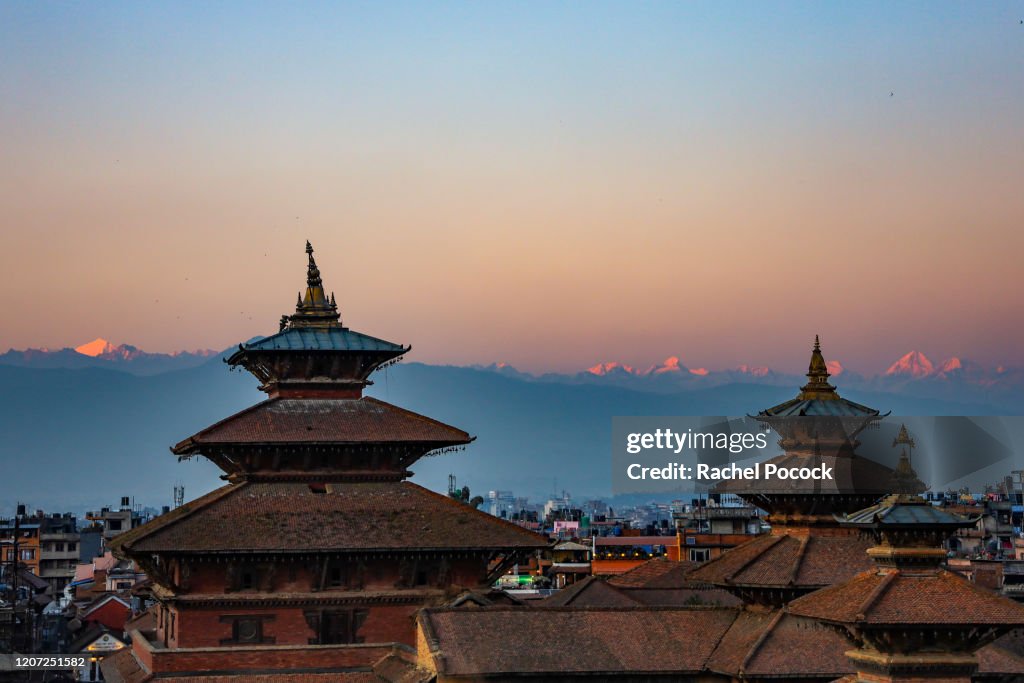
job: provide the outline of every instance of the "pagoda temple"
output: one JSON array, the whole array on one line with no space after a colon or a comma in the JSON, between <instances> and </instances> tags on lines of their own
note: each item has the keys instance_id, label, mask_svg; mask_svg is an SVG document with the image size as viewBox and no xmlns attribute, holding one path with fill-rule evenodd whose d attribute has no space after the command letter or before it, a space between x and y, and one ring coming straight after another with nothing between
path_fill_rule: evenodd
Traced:
<instances>
[{"instance_id":1,"label":"pagoda temple","mask_svg":"<svg viewBox=\"0 0 1024 683\"><path fill-rule=\"evenodd\" d=\"M936 566L946 557L938 545L965 522L906 494L889 498L895 487L923 489L904 450L896 471L857 454L858 435L884 417L876 410L842 398L832 385L816 339L806 384L795 399L760 412L755 418L778 433L784 453L771 461L786 466L813 466L824 462L841 474L833 487L813 482L757 482L745 489L736 480L722 487L769 511L773 531L736 547L694 569L655 559L635 570L640 586L653 574L664 580L629 595L615 579L588 578L533 607L483 606L472 609L430 607L419 612L417 650L389 681L451 681L694 681L736 683L786 681L863 683L945 681L1018 681L1024 668L1024 637L1004 631L1024 625L1024 608ZM741 598L741 605L718 601L696 605L688 596L710 584ZM532 634L531 647L508 648L508 633ZM909 446L912 440L905 430L894 445Z\"/></svg>"},{"instance_id":2,"label":"pagoda temple","mask_svg":"<svg viewBox=\"0 0 1024 683\"><path fill-rule=\"evenodd\" d=\"M846 581L792 601L788 613L830 624L845 632L857 644L846 653L857 673L840 679L849 683L881 683L928 680L968 683L979 670L978 649L1024 624L1024 605L979 586L942 566L947 554L940 544L958 529L972 527L978 520L959 517L934 506L918 496L894 494L841 520L842 525L870 530L877 544L867 551L877 566Z\"/></svg>"},{"instance_id":3,"label":"pagoda temple","mask_svg":"<svg viewBox=\"0 0 1024 683\"><path fill-rule=\"evenodd\" d=\"M407 481L418 458L467 445L473 440L465 431L362 394L373 372L398 360L411 348L357 332L343 325L333 293L327 297L311 245L307 242L307 283L292 315L283 316L277 334L241 346L225 361L256 376L268 399L205 428L171 448L180 459L205 456L223 470L226 485L115 539L116 555L135 560L154 582L155 629L131 633L133 647L104 664L108 681L222 674L245 675L318 672L330 680L366 672L396 644L414 644L415 614L421 607L443 605L461 591L487 585L514 563L548 544L545 538Z\"/></svg>"},{"instance_id":4,"label":"pagoda temple","mask_svg":"<svg viewBox=\"0 0 1024 683\"><path fill-rule=\"evenodd\" d=\"M771 533L732 549L694 571L691 578L727 589L748 603L779 607L799 596L850 577L871 567L866 551L872 544L870 537L857 528L841 527L834 516L864 508L886 495L898 491L921 492L925 487L912 472L899 472L857 453L858 435L885 417L877 410L841 397L830 378L819 340L815 337L805 384L795 398L762 411L752 418L778 434L782 454L768 461L783 467L813 467L825 464L834 471L834 482L797 479L764 481L738 480L721 483L717 490L738 495L751 504L768 512Z\"/></svg>"}]
</instances>

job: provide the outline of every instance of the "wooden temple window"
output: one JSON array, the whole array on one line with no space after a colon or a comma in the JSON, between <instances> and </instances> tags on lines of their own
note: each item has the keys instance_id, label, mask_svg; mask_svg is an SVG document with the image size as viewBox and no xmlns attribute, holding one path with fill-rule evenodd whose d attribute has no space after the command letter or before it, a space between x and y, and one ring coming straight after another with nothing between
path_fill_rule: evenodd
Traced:
<instances>
[{"instance_id":1,"label":"wooden temple window","mask_svg":"<svg viewBox=\"0 0 1024 683\"><path fill-rule=\"evenodd\" d=\"M328 571L326 584L328 587L337 588L346 587L346 578L344 568L341 566L336 564L329 567Z\"/></svg>"},{"instance_id":2,"label":"wooden temple window","mask_svg":"<svg viewBox=\"0 0 1024 683\"><path fill-rule=\"evenodd\" d=\"M231 623L231 637L220 640L220 645L247 644L275 644L275 638L264 635L264 622L274 620L274 615L233 615L220 617L221 623Z\"/></svg>"},{"instance_id":3,"label":"wooden temple window","mask_svg":"<svg viewBox=\"0 0 1024 683\"><path fill-rule=\"evenodd\" d=\"M354 562L348 559L334 559L315 566L317 577L313 582L312 591L333 589L350 590L362 590L365 571L365 566L362 561Z\"/></svg>"},{"instance_id":4,"label":"wooden temple window","mask_svg":"<svg viewBox=\"0 0 1024 683\"><path fill-rule=\"evenodd\" d=\"M357 633L368 615L368 610L356 609L354 610L336 610L320 612L315 614L307 614L307 619L315 628L317 635L315 644L355 644L364 642L364 638Z\"/></svg>"},{"instance_id":5,"label":"wooden temple window","mask_svg":"<svg viewBox=\"0 0 1024 683\"><path fill-rule=\"evenodd\" d=\"M233 563L228 566L226 576L227 592L257 590L268 591L272 589L273 577L273 568L251 564L237 564Z\"/></svg>"}]
</instances>

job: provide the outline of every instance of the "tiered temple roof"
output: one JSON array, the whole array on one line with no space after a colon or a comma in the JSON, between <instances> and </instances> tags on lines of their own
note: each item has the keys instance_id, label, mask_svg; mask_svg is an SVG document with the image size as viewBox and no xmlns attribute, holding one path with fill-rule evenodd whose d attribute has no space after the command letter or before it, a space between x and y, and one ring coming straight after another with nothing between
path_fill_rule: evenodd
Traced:
<instances>
[{"instance_id":1,"label":"tiered temple roof","mask_svg":"<svg viewBox=\"0 0 1024 683\"><path fill-rule=\"evenodd\" d=\"M245 481L216 490L115 539L119 548L128 553L168 553L191 555L242 552L307 553L382 552L409 549L424 551L439 550L510 548L535 548L544 544L536 534L409 482L325 483Z\"/></svg>"},{"instance_id":2,"label":"tiered temple roof","mask_svg":"<svg viewBox=\"0 0 1024 683\"><path fill-rule=\"evenodd\" d=\"M764 535L730 550L690 572L689 578L725 588L748 601L779 606L792 598L851 577L870 568L873 564L865 552L872 544L870 538L860 534L848 535L826 535L806 533Z\"/></svg>"},{"instance_id":3,"label":"tiered temple roof","mask_svg":"<svg viewBox=\"0 0 1024 683\"><path fill-rule=\"evenodd\" d=\"M689 577L727 589L746 601L777 607L798 596L851 577L873 566L865 551L873 544L869 536L854 528L841 528L833 515L859 509L892 492L897 476L893 469L856 453L857 435L883 417L879 411L842 398L829 380L829 374L816 336L807 375L808 381L795 399L762 411L755 418L779 434L784 453L768 461L781 467L811 467L823 464L831 467L836 480L829 482L799 479L777 480L732 480L718 485L717 490L739 495L749 503L767 511L772 533L727 551L693 571Z\"/></svg>"},{"instance_id":4,"label":"tiered temple roof","mask_svg":"<svg viewBox=\"0 0 1024 683\"><path fill-rule=\"evenodd\" d=\"M334 681L375 675L371 667L398 643L412 644L415 609L441 604L459 592L489 583L509 565L550 544L546 538L410 482L409 467L424 455L462 448L474 439L465 431L362 394L372 372L398 360L409 348L345 328L333 295L327 296L308 241L307 287L293 314L282 317L279 333L241 346L226 362L255 374L268 399L199 431L171 448L181 459L204 455L223 470L229 484L114 539L115 553L135 559L153 580L159 618L154 632L134 632L132 651L105 664L111 676L135 681L164 678L210 680L211 671L234 671L249 678L267 674L329 675Z\"/></svg>"},{"instance_id":5,"label":"tiered temple roof","mask_svg":"<svg viewBox=\"0 0 1024 683\"><path fill-rule=\"evenodd\" d=\"M877 562L875 567L848 580L794 600L787 606L788 613L844 628L860 647L847 653L862 678L866 676L879 681L900 680L919 675L966 681L979 669L975 651L1009 631L1024 626L1024 606L978 585L942 567L945 555L940 542L958 529L972 526L976 522L935 508L919 496L892 495L873 507L847 516L842 523L872 531L878 544L867 552ZM987 666L997 666L1002 649L992 649Z\"/></svg>"}]
</instances>

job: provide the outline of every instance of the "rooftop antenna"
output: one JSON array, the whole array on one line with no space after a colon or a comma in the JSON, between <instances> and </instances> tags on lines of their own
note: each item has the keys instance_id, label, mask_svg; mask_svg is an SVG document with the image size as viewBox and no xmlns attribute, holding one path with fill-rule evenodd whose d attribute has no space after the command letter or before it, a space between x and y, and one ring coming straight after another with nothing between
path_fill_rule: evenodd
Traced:
<instances>
[{"instance_id":1,"label":"rooftop antenna","mask_svg":"<svg viewBox=\"0 0 1024 683\"><path fill-rule=\"evenodd\" d=\"M184 486L180 481L174 485L173 492L174 508L178 508L183 504L184 498Z\"/></svg>"}]
</instances>

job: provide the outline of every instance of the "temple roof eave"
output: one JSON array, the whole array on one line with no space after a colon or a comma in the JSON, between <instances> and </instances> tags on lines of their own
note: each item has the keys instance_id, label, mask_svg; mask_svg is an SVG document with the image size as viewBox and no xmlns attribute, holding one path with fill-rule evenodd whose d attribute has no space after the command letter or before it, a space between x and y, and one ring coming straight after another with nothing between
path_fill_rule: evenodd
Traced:
<instances>
[{"instance_id":1,"label":"temple roof eave","mask_svg":"<svg viewBox=\"0 0 1024 683\"><path fill-rule=\"evenodd\" d=\"M450 425L371 397L356 399L303 399L271 398L236 413L213 424L171 447L172 453L181 456L200 454L203 448L318 447L364 445L387 445L406 446L429 443L433 449L470 444L475 439L466 432Z\"/></svg>"},{"instance_id":2,"label":"temple roof eave","mask_svg":"<svg viewBox=\"0 0 1024 683\"><path fill-rule=\"evenodd\" d=\"M349 441L265 442L232 442L207 444L194 441L191 437L168 449L181 461L197 456L216 456L227 450L277 450L284 448L308 449L383 446L399 447L424 451L423 458L435 455L434 451L460 446L468 445L476 441L477 436L468 436L467 440L425 441Z\"/></svg>"},{"instance_id":3,"label":"temple roof eave","mask_svg":"<svg viewBox=\"0 0 1024 683\"><path fill-rule=\"evenodd\" d=\"M374 353L391 357L396 357L406 354L412 349L411 345L396 344L382 339L354 331L344 327L331 327L327 328L289 328L254 342L239 345L238 349L224 361L230 366L240 365L247 355L257 353L295 353L324 352L367 354Z\"/></svg>"},{"instance_id":4,"label":"temple roof eave","mask_svg":"<svg viewBox=\"0 0 1024 683\"><path fill-rule=\"evenodd\" d=\"M261 554L304 554L354 552L399 552L410 549L459 552L472 549L513 550L547 548L550 544L547 538L410 482L340 483L318 491L302 482L241 482L227 485L115 538L112 544L118 552L147 554L186 553L230 555L234 553ZM331 520L333 525L324 526L323 520Z\"/></svg>"}]
</instances>

